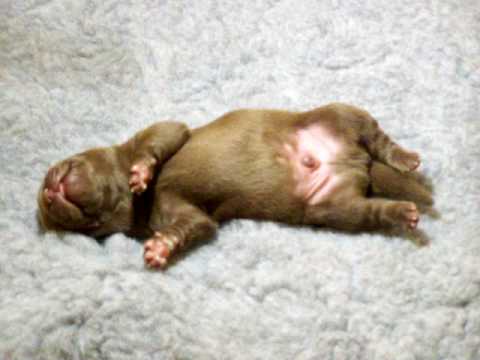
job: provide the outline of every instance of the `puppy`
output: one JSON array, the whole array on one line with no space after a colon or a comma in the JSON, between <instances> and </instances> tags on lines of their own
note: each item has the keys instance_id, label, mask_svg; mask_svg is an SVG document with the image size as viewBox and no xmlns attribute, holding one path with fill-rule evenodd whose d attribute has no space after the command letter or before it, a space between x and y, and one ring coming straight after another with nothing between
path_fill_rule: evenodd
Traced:
<instances>
[{"instance_id":1,"label":"puppy","mask_svg":"<svg viewBox=\"0 0 480 360\"><path fill-rule=\"evenodd\" d=\"M335 103L305 112L294 112L271 110L241 110L228 113L209 124L191 131L183 124L176 122L160 122L138 133L124 144L89 150L62 161L49 169L38 195L40 221L45 229L79 231L96 237L118 232L149 238L144 244L144 259L147 267L164 268L173 255L193 242L212 237L220 223L237 217L278 221L290 224L325 226L346 231L382 230L395 227L414 229L420 219L416 204L432 205L431 192L411 174L420 164L419 155L396 144L383 132L374 118L365 111L350 105Z\"/></svg>"}]
</instances>

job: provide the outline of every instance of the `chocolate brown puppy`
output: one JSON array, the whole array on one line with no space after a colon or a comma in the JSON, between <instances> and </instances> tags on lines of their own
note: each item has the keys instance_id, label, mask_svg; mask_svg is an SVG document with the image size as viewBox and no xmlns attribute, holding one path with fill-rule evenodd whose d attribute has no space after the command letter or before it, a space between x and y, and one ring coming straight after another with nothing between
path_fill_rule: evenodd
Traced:
<instances>
[{"instance_id":1,"label":"chocolate brown puppy","mask_svg":"<svg viewBox=\"0 0 480 360\"><path fill-rule=\"evenodd\" d=\"M139 133L123 145L90 150L61 162L50 169L39 193L40 217L45 228L79 231L96 236L117 232L123 232L146 237L144 259L149 267L164 268L171 256L192 242L212 237L221 222L236 218L247 218L279 221L287 223L325 226L348 231L376 230L397 227L412 229L418 225L419 214L415 203L433 204L429 190L409 174L420 165L419 155L402 148L390 139L367 112L349 105L336 103L305 112L293 112L270 110L241 110L229 113L207 125L189 132L183 124L172 122L159 123ZM401 200L381 198L377 195Z\"/></svg>"}]
</instances>

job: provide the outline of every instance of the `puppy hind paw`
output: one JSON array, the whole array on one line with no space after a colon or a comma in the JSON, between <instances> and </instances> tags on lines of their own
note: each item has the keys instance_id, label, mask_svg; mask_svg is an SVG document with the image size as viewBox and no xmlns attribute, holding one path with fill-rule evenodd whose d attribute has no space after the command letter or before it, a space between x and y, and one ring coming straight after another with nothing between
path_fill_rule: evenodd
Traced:
<instances>
[{"instance_id":1,"label":"puppy hind paw","mask_svg":"<svg viewBox=\"0 0 480 360\"><path fill-rule=\"evenodd\" d=\"M403 172L413 171L418 168L421 162L419 154L415 152L408 151L398 146L392 150L390 158L390 165Z\"/></svg>"},{"instance_id":2,"label":"puppy hind paw","mask_svg":"<svg viewBox=\"0 0 480 360\"><path fill-rule=\"evenodd\" d=\"M396 219L399 224L411 230L415 229L417 227L419 220L419 213L417 207L414 203L410 202L402 202L396 206Z\"/></svg>"}]
</instances>

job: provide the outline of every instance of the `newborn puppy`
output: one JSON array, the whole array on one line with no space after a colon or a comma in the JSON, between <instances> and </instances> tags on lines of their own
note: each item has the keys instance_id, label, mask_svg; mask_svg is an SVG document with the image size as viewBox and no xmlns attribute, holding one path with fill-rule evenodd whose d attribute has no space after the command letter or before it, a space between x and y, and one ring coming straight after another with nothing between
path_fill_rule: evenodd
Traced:
<instances>
[{"instance_id":1,"label":"newborn puppy","mask_svg":"<svg viewBox=\"0 0 480 360\"><path fill-rule=\"evenodd\" d=\"M305 112L293 112L269 110L241 110L229 113L209 124L189 132L183 124L172 122L158 123L136 134L134 138L121 145L90 150L60 162L49 170L38 195L41 222L45 228L73 230L96 236L119 232L150 238L144 244L144 258L147 265L156 268L164 268L172 255L193 242L211 237L221 222L236 218L249 218L279 221L287 223L326 226L345 231L377 230L398 227L412 230L420 220L416 203L432 204L431 192L410 174L421 163L418 154L405 150L390 139L367 112L349 105L336 103ZM370 194L403 200L396 200L366 196Z\"/></svg>"}]
</instances>

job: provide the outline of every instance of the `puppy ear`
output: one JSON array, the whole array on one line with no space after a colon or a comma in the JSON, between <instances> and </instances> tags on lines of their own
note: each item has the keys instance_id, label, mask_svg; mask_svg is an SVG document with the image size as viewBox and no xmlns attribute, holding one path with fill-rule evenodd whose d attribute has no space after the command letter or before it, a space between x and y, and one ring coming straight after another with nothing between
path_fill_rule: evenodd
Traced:
<instances>
[{"instance_id":1,"label":"puppy ear","mask_svg":"<svg viewBox=\"0 0 480 360\"><path fill-rule=\"evenodd\" d=\"M40 229L44 232L50 231L61 230L60 228L47 217L41 207L37 210L37 211L36 215L39 226L40 224Z\"/></svg>"}]
</instances>

